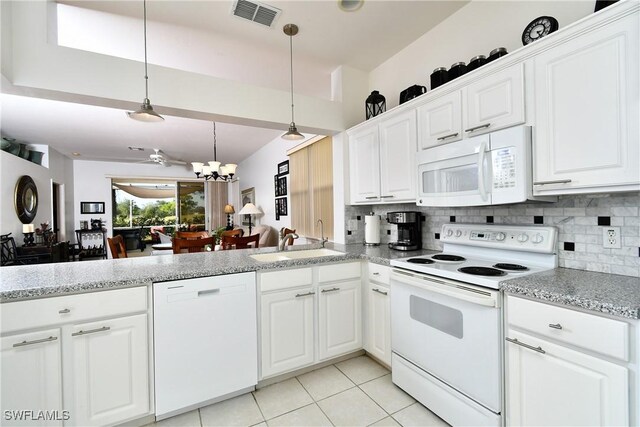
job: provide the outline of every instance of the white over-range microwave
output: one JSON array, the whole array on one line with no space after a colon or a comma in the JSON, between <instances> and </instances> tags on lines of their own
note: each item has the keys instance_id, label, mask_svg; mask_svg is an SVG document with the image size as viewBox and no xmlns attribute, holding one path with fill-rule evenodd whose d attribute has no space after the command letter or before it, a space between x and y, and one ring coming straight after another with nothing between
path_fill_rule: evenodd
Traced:
<instances>
[{"instance_id":1,"label":"white over-range microwave","mask_svg":"<svg viewBox=\"0 0 640 427\"><path fill-rule=\"evenodd\" d=\"M547 201L556 201L555 197L534 197L532 182L532 159L531 126L518 126L422 150L417 154L418 172L418 189L417 206L476 206L505 204L523 202L528 200Z\"/></svg>"}]
</instances>

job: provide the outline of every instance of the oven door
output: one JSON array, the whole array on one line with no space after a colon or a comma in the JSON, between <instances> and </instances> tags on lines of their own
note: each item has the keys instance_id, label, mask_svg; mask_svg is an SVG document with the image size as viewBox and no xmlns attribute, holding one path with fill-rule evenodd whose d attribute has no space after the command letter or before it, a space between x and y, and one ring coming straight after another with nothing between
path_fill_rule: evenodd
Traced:
<instances>
[{"instance_id":1,"label":"oven door","mask_svg":"<svg viewBox=\"0 0 640 427\"><path fill-rule=\"evenodd\" d=\"M423 150L418 153L418 192L417 205L424 206L468 206L491 205L490 185L491 179L491 165L489 152L490 148L490 135L482 135L473 138Z\"/></svg>"},{"instance_id":2,"label":"oven door","mask_svg":"<svg viewBox=\"0 0 640 427\"><path fill-rule=\"evenodd\" d=\"M498 291L483 288L403 270L394 269L391 276L391 287L392 351L396 353L463 394L496 413L501 413L500 297Z\"/></svg>"}]
</instances>

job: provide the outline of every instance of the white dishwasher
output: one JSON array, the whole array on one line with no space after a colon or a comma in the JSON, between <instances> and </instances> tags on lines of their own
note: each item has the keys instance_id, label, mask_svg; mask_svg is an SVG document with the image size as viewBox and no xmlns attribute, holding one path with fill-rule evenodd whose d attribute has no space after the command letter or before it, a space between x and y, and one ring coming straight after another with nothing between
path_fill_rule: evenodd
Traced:
<instances>
[{"instance_id":1,"label":"white dishwasher","mask_svg":"<svg viewBox=\"0 0 640 427\"><path fill-rule=\"evenodd\" d=\"M154 283L153 288L154 309L155 405L156 419L162 419L208 403L225 395L251 388L257 384L258 361L257 356L256 278L254 272Z\"/></svg>"}]
</instances>

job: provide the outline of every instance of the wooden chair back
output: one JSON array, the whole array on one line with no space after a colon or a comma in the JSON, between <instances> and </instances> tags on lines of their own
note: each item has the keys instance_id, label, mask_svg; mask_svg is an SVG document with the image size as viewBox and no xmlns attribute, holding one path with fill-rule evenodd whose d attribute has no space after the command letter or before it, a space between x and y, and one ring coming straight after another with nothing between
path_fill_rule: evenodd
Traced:
<instances>
[{"instance_id":1,"label":"wooden chair back","mask_svg":"<svg viewBox=\"0 0 640 427\"><path fill-rule=\"evenodd\" d=\"M242 237L244 233L245 232L241 229L235 229L231 230L227 230L221 233L221 237L225 236L230 237Z\"/></svg>"},{"instance_id":2,"label":"wooden chair back","mask_svg":"<svg viewBox=\"0 0 640 427\"><path fill-rule=\"evenodd\" d=\"M209 233L206 231L179 231L175 233L175 237L182 239L195 239L206 238L210 237Z\"/></svg>"},{"instance_id":3,"label":"wooden chair back","mask_svg":"<svg viewBox=\"0 0 640 427\"><path fill-rule=\"evenodd\" d=\"M288 234L296 233L296 230L294 229L289 229L285 227L283 229L284 234L282 235L285 236ZM293 245L294 241L295 240L291 237L287 239L286 245L288 246Z\"/></svg>"},{"instance_id":4,"label":"wooden chair back","mask_svg":"<svg viewBox=\"0 0 640 427\"><path fill-rule=\"evenodd\" d=\"M259 241L260 235L256 234L246 237L242 237L222 236L222 240L221 245L222 250L237 249L255 248L259 248Z\"/></svg>"},{"instance_id":5,"label":"wooden chair back","mask_svg":"<svg viewBox=\"0 0 640 427\"><path fill-rule=\"evenodd\" d=\"M112 255L112 258L116 259L121 258L127 258L127 254L126 249L124 238L120 234L115 236L107 239L108 245Z\"/></svg>"},{"instance_id":6,"label":"wooden chair back","mask_svg":"<svg viewBox=\"0 0 640 427\"><path fill-rule=\"evenodd\" d=\"M175 237L173 240L173 253L176 254L182 253L183 249L184 250L189 253L200 252L206 251L205 246L210 245L212 252L215 247L215 237L194 238L190 239L186 238L179 238Z\"/></svg>"}]
</instances>

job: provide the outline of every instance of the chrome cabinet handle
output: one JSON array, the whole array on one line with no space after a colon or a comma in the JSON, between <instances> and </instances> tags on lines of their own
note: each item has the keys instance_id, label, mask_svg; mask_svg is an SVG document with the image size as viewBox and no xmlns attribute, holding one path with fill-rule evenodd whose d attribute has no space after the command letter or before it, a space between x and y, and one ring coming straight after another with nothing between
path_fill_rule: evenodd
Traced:
<instances>
[{"instance_id":1,"label":"chrome cabinet handle","mask_svg":"<svg viewBox=\"0 0 640 427\"><path fill-rule=\"evenodd\" d=\"M465 132L473 132L473 131L481 129L490 127L491 123L488 123L481 125L470 128L465 130Z\"/></svg>"},{"instance_id":2,"label":"chrome cabinet handle","mask_svg":"<svg viewBox=\"0 0 640 427\"><path fill-rule=\"evenodd\" d=\"M379 197L377 196L369 196L365 197L365 199L376 199Z\"/></svg>"},{"instance_id":3,"label":"chrome cabinet handle","mask_svg":"<svg viewBox=\"0 0 640 427\"><path fill-rule=\"evenodd\" d=\"M532 183L535 185L541 185L556 184L560 184L569 183L573 181L570 179L565 179L563 180L559 180L543 181L539 181Z\"/></svg>"},{"instance_id":4,"label":"chrome cabinet handle","mask_svg":"<svg viewBox=\"0 0 640 427\"><path fill-rule=\"evenodd\" d=\"M525 343L521 342L516 339L511 339L513 338L506 337L505 339L509 342L516 344L539 353L544 354L546 353L540 346L536 347L534 347Z\"/></svg>"},{"instance_id":5,"label":"chrome cabinet handle","mask_svg":"<svg viewBox=\"0 0 640 427\"><path fill-rule=\"evenodd\" d=\"M396 196L393 195L386 195L384 196L380 196L380 198L392 198Z\"/></svg>"},{"instance_id":6,"label":"chrome cabinet handle","mask_svg":"<svg viewBox=\"0 0 640 427\"><path fill-rule=\"evenodd\" d=\"M458 136L460 134L458 133L453 133L451 134L437 138L438 141L442 141L449 138Z\"/></svg>"},{"instance_id":7,"label":"chrome cabinet handle","mask_svg":"<svg viewBox=\"0 0 640 427\"><path fill-rule=\"evenodd\" d=\"M340 288L336 287L329 289L324 289L320 291L323 293L325 293L332 292L340 290Z\"/></svg>"},{"instance_id":8,"label":"chrome cabinet handle","mask_svg":"<svg viewBox=\"0 0 640 427\"><path fill-rule=\"evenodd\" d=\"M560 325L562 324L556 323L558 324L549 324L548 326L551 328L560 330L564 328Z\"/></svg>"},{"instance_id":9,"label":"chrome cabinet handle","mask_svg":"<svg viewBox=\"0 0 640 427\"><path fill-rule=\"evenodd\" d=\"M72 334L72 336L79 336L94 333L106 331L110 330L110 327L106 326L105 327L89 330L85 331L81 330Z\"/></svg>"},{"instance_id":10,"label":"chrome cabinet handle","mask_svg":"<svg viewBox=\"0 0 640 427\"><path fill-rule=\"evenodd\" d=\"M381 290L377 288L373 288L372 291L386 296L389 293L385 291L381 291Z\"/></svg>"},{"instance_id":11,"label":"chrome cabinet handle","mask_svg":"<svg viewBox=\"0 0 640 427\"><path fill-rule=\"evenodd\" d=\"M70 313L71 310L67 308L64 309L60 310L59 309L59 314L66 314Z\"/></svg>"},{"instance_id":12,"label":"chrome cabinet handle","mask_svg":"<svg viewBox=\"0 0 640 427\"><path fill-rule=\"evenodd\" d=\"M372 274L375 276L379 276L381 274L378 272L373 272Z\"/></svg>"},{"instance_id":13,"label":"chrome cabinet handle","mask_svg":"<svg viewBox=\"0 0 640 427\"><path fill-rule=\"evenodd\" d=\"M215 289L205 290L198 291L198 297L212 294L216 294L220 292L220 289L218 288Z\"/></svg>"},{"instance_id":14,"label":"chrome cabinet handle","mask_svg":"<svg viewBox=\"0 0 640 427\"><path fill-rule=\"evenodd\" d=\"M27 340L17 343L13 344L13 347L19 347L31 345L41 343L47 342L54 341L58 339L58 337L52 336L51 336L47 338L30 341L25 341Z\"/></svg>"},{"instance_id":15,"label":"chrome cabinet handle","mask_svg":"<svg viewBox=\"0 0 640 427\"><path fill-rule=\"evenodd\" d=\"M316 293L312 292L306 292L308 293L296 294L295 297L298 298L308 296L314 295Z\"/></svg>"}]
</instances>

